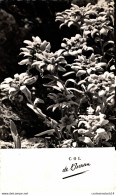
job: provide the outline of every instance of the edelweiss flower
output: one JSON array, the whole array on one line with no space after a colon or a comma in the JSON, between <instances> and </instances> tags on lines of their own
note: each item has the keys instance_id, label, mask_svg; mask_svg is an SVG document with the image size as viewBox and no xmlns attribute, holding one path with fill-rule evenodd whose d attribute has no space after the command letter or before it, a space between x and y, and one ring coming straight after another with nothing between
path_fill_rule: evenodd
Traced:
<instances>
[{"instance_id":1,"label":"edelweiss flower","mask_svg":"<svg viewBox=\"0 0 116 195\"><path fill-rule=\"evenodd\" d=\"M65 128L69 131L70 131L72 126L76 126L77 124L77 123L73 115L68 116L66 115L59 121L61 122L60 127L61 129Z\"/></svg>"},{"instance_id":2,"label":"edelweiss flower","mask_svg":"<svg viewBox=\"0 0 116 195\"><path fill-rule=\"evenodd\" d=\"M29 75L29 74L25 72L26 73L16 74L15 74L13 79L9 77L10 78L7 78L1 83L0 88L1 92L6 94L9 98L10 99L11 99L16 96L18 95L19 91L20 91L25 94L25 96L29 98L31 92L29 90L26 86L27 85L31 85L37 81L38 77L39 76L35 76ZM22 97L21 95L21 99L22 101Z\"/></svg>"}]
</instances>

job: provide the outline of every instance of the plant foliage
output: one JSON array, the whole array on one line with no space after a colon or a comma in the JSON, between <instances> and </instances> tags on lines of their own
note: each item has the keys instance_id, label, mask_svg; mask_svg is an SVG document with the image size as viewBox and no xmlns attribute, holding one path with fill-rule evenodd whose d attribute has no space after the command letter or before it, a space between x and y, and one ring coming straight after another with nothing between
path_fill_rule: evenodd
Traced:
<instances>
[{"instance_id":1,"label":"plant foliage","mask_svg":"<svg viewBox=\"0 0 116 195\"><path fill-rule=\"evenodd\" d=\"M46 126L46 130L34 136L38 137L43 135L48 144L48 147L84 147L113 146L112 137L113 133L115 133L115 127L114 123L115 119L114 115L116 110L114 109L115 101L115 77L114 73L115 69L114 62L115 64L114 53L114 6L113 1L100 4L93 5L90 3L82 7L72 4L70 8L56 14L56 22L60 22L61 31L64 25L66 25L70 28L74 25L78 33L70 38L64 38L61 44L61 48L55 52L52 52L50 43L45 40L43 41L37 36L32 38L32 40L25 40L24 42L25 46L21 50L20 55L23 55L23 59L19 63L20 66L27 66L27 71L23 73L14 75L14 78L6 78L1 84L0 88L3 96L12 102L25 102L25 105L35 113L38 117ZM39 93L40 85L46 91L46 95ZM38 92L33 94L32 88L35 87ZM58 118L54 117L59 113Z\"/></svg>"}]
</instances>

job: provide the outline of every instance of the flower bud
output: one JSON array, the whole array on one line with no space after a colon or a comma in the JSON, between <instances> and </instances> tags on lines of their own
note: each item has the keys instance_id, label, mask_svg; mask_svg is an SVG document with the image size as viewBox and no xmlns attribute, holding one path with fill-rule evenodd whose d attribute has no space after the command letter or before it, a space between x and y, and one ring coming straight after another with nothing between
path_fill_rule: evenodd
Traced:
<instances>
[{"instance_id":1,"label":"flower bud","mask_svg":"<svg viewBox=\"0 0 116 195\"><path fill-rule=\"evenodd\" d=\"M100 90L98 93L99 96L102 97L106 94L106 91L104 90Z\"/></svg>"},{"instance_id":2,"label":"flower bud","mask_svg":"<svg viewBox=\"0 0 116 195\"><path fill-rule=\"evenodd\" d=\"M55 68L54 65L50 64L47 66L47 70L51 72L54 72Z\"/></svg>"}]
</instances>

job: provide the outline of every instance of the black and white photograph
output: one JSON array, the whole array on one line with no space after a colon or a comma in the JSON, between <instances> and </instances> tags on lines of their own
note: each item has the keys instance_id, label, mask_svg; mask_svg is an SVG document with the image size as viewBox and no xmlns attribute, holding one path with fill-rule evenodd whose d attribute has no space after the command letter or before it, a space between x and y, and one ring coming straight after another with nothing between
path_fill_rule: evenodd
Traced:
<instances>
[{"instance_id":1,"label":"black and white photograph","mask_svg":"<svg viewBox=\"0 0 116 195\"><path fill-rule=\"evenodd\" d=\"M74 188L74 194L78 193L81 195L82 189L89 190L89 194L93 195L98 194L110 194L115 195L116 191L116 155L115 151L116 147L116 118L115 89L116 85L115 66L115 23L114 19L115 5L114 0L0 0L0 178L1 182L0 187L0 191L1 195L18 195L55 194L59 193L72 194ZM27 188L26 178L28 182L29 188ZM42 186L46 185L46 189ZM38 181L36 178L38 174Z\"/></svg>"}]
</instances>

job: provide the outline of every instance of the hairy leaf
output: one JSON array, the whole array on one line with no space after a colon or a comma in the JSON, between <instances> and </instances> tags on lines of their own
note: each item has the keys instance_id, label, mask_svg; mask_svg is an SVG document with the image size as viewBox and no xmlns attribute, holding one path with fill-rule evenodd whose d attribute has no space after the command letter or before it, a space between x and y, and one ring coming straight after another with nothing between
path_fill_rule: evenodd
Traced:
<instances>
[{"instance_id":1,"label":"hairy leaf","mask_svg":"<svg viewBox=\"0 0 116 195\"><path fill-rule=\"evenodd\" d=\"M55 133L55 129L49 129L51 130L47 130L41 133L34 135L37 137L39 137L47 134L48 135L53 135Z\"/></svg>"}]
</instances>

